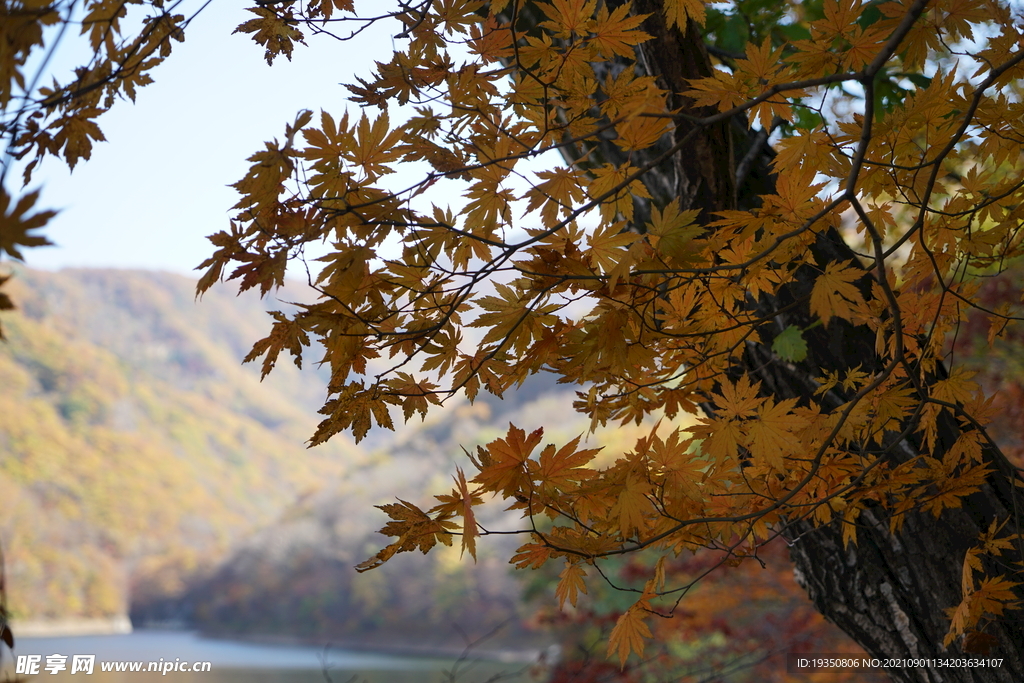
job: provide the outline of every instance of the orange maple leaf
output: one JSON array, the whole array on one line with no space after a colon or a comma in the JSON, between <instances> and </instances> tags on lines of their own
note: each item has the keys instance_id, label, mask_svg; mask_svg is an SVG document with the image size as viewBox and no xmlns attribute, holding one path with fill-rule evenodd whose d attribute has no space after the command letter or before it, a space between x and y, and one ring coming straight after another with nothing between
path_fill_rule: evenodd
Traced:
<instances>
[{"instance_id":1,"label":"orange maple leaf","mask_svg":"<svg viewBox=\"0 0 1024 683\"><path fill-rule=\"evenodd\" d=\"M539 428L527 436L525 431L511 424L506 438L493 440L484 448L479 448L475 463L480 471L474 478L474 482L480 484L485 491L499 492L507 498L523 491L530 492L531 483L526 464L530 454L541 441L543 434L543 428Z\"/></svg>"}]
</instances>

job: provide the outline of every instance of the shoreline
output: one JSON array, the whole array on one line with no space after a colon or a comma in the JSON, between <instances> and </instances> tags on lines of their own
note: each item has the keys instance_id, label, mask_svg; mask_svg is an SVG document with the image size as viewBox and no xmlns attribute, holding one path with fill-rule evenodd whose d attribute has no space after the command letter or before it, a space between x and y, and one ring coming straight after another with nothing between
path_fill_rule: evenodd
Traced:
<instances>
[{"instance_id":1,"label":"shoreline","mask_svg":"<svg viewBox=\"0 0 1024 683\"><path fill-rule=\"evenodd\" d=\"M10 620L9 626L15 638L24 637L28 638L39 637L65 637L103 635L122 635L132 633L134 629L131 621L127 615L120 615L112 617L85 618Z\"/></svg>"},{"instance_id":2,"label":"shoreline","mask_svg":"<svg viewBox=\"0 0 1024 683\"><path fill-rule=\"evenodd\" d=\"M476 660L507 664L531 664L544 660L551 662L558 659L559 648L555 643L543 648L538 642L518 648L504 646L488 647L487 638L478 639L476 646L435 645L419 644L407 641L386 642L376 639L344 638L315 638L281 634L241 634L229 632L204 631L179 622L142 624L136 629L127 616L104 618L82 618L12 621L10 625L16 639L39 639L137 635L141 637L163 633L191 634L205 640L254 645L313 648L331 651L374 654L407 658L454 661L461 660Z\"/></svg>"},{"instance_id":3,"label":"shoreline","mask_svg":"<svg viewBox=\"0 0 1024 683\"><path fill-rule=\"evenodd\" d=\"M314 647L353 652L368 652L385 655L416 658L453 660L463 658L473 660L483 660L504 663L537 663L543 656L550 661L557 658L559 647L553 643L546 648L536 647L514 649L505 647L493 648L486 647L486 642L481 642L479 647L436 646L407 643L387 644L374 640L336 638L329 640L270 634L240 634L225 632L211 632L196 630L195 634L208 639L269 645Z\"/></svg>"}]
</instances>

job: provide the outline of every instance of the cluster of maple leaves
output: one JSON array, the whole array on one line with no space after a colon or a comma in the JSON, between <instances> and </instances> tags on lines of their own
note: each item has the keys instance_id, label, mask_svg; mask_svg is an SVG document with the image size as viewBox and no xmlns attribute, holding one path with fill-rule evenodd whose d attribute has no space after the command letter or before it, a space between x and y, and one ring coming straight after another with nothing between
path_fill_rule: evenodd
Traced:
<instances>
[{"instance_id":1,"label":"cluster of maple leaves","mask_svg":"<svg viewBox=\"0 0 1024 683\"><path fill-rule=\"evenodd\" d=\"M301 112L284 134L251 157L230 231L214 234L199 293L225 277L268 294L311 244L332 246L311 282L322 297L290 314L275 312L272 330L248 355L269 373L283 351L299 363L304 349L317 341L332 375L313 446L347 430L361 440L374 425L391 429L398 413L407 420L462 392L471 400L483 389L499 396L542 370L581 387L575 407L599 426L711 409L690 428L654 429L606 467L593 466L594 449L543 443L543 432L515 427L470 455L473 472L457 471L454 488L428 510L404 500L382 508L392 519L382 531L396 540L359 568L370 569L401 552L460 542L472 555L481 534L473 508L497 497L523 513L530 539L512 560L520 568L563 562L557 599L574 604L599 559L649 548L671 555L710 547L730 561L751 555L789 519L842 520L846 542L856 542L856 518L869 503L887 506L896 531L906 511L922 507L938 514L981 486L984 431L992 411L965 370L935 374L951 334L976 302L977 277L1021 255L1024 33L1008 7L990 0L899 0L869 5L858 0L824 0L819 18L789 11L806 33L802 40L765 37L680 93L669 93L634 63L636 48L653 39L629 4L578 0L448 0L398 3L393 11L360 17L350 0L260 3L239 29L265 48L267 61L290 53L305 34L394 20L399 48L367 78L347 86L361 115ZM136 38L119 41L118 20L128 5L103 1L88 3L97 62L73 84L44 89L42 105L15 125L17 154L63 154L72 166L101 135L91 121L119 92L131 96L186 21L159 10ZM734 372L746 344L774 321L750 303L775 294L807 267L817 269L808 303L818 326L845 320L872 330L882 369L826 374L814 380L815 403L765 398L757 382ZM651 169L680 151L697 132L739 114L767 134L781 125L773 166L776 188L754 209L703 215L674 201L658 202L647 182ZM996 525L965 558L964 602L952 608L950 640L1016 604L1012 577L973 578L981 555L996 556L1015 538ZM679 594L657 566L612 633L609 649L622 659L643 649L654 604ZM860 261L815 265L809 250L823 232L841 229L863 245ZM666 31L706 22L701 0L666 0L657 7ZM883 456L890 437L909 423L921 435L925 455L895 467ZM784 361L798 363L806 353L805 328L789 326L772 347ZM951 412L964 428L952 448L936 454L936 419ZM403 189L387 183L398 165L422 169L422 180ZM586 151L593 140L611 140L626 161L616 163ZM995 336L1015 314L1009 304L986 313ZM675 95L716 112L702 117L669 106ZM572 160L538 171L531 161L555 151ZM881 96L890 81L906 84L895 107ZM12 70L37 40L29 39L2 69ZM521 20L527 3L543 14L535 25ZM57 21L39 8L33 27ZM861 284L865 266L876 274L868 289ZM390 106L410 113L392 120Z\"/></svg>"},{"instance_id":2,"label":"cluster of maple leaves","mask_svg":"<svg viewBox=\"0 0 1024 683\"><path fill-rule=\"evenodd\" d=\"M563 657L551 668L550 683L593 681L636 683L651 681L705 681L718 679L743 682L786 683L806 679L808 675L787 673L787 653L812 652L857 652L857 648L844 633L824 619L795 580L785 541L780 538L758 549L756 560L725 568L713 550L685 554L662 565L667 581L677 585L693 583L694 577L703 576L669 618L648 619L652 639L641 658L631 658L624 666L603 656L604 645L619 616L623 601L622 587L637 579L644 580L652 567L643 556L631 555L612 562L602 562L601 573L606 580L592 584L587 601L570 610L542 603L537 619L543 624L550 625L561 640ZM832 683L889 681L881 670L850 672L831 671L819 677ZM535 575L549 583L554 572L542 570Z\"/></svg>"},{"instance_id":3,"label":"cluster of maple leaves","mask_svg":"<svg viewBox=\"0 0 1024 683\"><path fill-rule=\"evenodd\" d=\"M328 240L334 248L315 283L324 299L278 320L252 353L269 372L282 350L296 358L315 336L333 375L314 445L344 430L361 439L374 424L391 428L395 407L408 418L461 391L472 399L482 387L499 396L542 369L583 386L576 407L600 425L713 408L696 426L645 437L607 468L592 467L595 450L543 444L543 433L516 428L473 453L474 476L458 471L455 488L427 511L406 501L381 507L392 519L382 532L397 539L359 569L373 568L397 553L451 543L456 533L471 555L481 529L472 509L495 495L523 512L532 537L511 560L520 568L564 561L556 596L573 604L586 588L587 567L603 558L650 547L672 554L707 547L741 558L774 536L787 518L842 519L846 542L856 542L856 520L865 505L880 502L891 508L894 531L907 511L923 506L937 514L979 488L989 470L980 464L988 407L965 370L925 383L978 287L969 276L1020 254L1020 118L1021 36L1006 7L982 1L889 2L867 23L861 2L826 1L822 18L808 22L809 39L747 46L745 56L694 82L686 96L721 113L689 122L699 129L742 112L763 130L801 110L817 114L808 127L788 126L775 158L776 190L756 209L702 217L671 200L636 229L634 203L651 197L642 166L586 158L538 172L520 169L526 160L610 133L624 156L654 147L685 113L668 109L668 93L632 66L601 73L595 64L634 56L635 47L651 39L629 6L571 0L537 3L545 19L530 28L517 24L518 3L451 1L397 11L408 46L351 89L352 100L380 114L337 120L325 112L315 128L308 112L251 160L233 232L217 234L200 291L219 279L233 260L242 288L280 285L287 265L309 242ZM766 321L748 303L794 279L819 233L854 222L864 237L863 261L878 273L869 292L861 291L861 264L833 262L818 271L809 307L825 327L838 317L872 329L885 370L875 373L855 369L818 378L817 405L763 397L756 381L727 377L745 343ZM978 553L998 554L1012 540L993 527L965 559L964 602L952 610L951 639L1015 603L1013 581L1003 576L974 581ZM913 423L932 453L940 411L953 411L966 428L946 453L891 467L879 453L886 435ZM890 109L877 108L873 84L891 71L916 75L955 44L978 65L976 74L942 70ZM643 649L654 600L675 594L657 568L612 633L609 648L622 659ZM830 96L843 83L863 90L862 113L828 118ZM381 183L397 163L429 163L423 181L399 193ZM667 27L705 20L700 2L665 2ZM460 187L461 204L431 204L430 186L439 181ZM244 29L274 53L269 23L249 22ZM415 115L396 125L388 117L388 104L415 105ZM799 361L800 328L775 350ZM972 31L982 21L995 33L979 48ZM383 249L389 236L401 240L400 256ZM995 331L1011 314L992 310ZM468 48L470 57L458 63L454 46ZM546 516L556 523L543 531L535 520ZM384 356L400 359L392 367L373 361ZM271 21L297 21L278 12Z\"/></svg>"}]
</instances>

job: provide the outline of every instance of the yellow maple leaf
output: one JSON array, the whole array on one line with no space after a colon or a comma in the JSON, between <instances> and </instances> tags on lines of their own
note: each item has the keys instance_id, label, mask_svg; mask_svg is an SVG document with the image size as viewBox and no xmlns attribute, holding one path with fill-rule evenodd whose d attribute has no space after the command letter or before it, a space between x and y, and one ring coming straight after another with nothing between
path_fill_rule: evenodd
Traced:
<instances>
[{"instance_id":1,"label":"yellow maple leaf","mask_svg":"<svg viewBox=\"0 0 1024 683\"><path fill-rule=\"evenodd\" d=\"M379 393L375 388L365 389L362 382L356 382L343 386L335 398L328 400L319 412L329 416L319 424L316 431L309 441L311 447L327 441L331 436L347 429L351 429L357 443L364 438L375 420L379 426L394 430L394 425L389 413L388 405L379 399Z\"/></svg>"},{"instance_id":2,"label":"yellow maple leaf","mask_svg":"<svg viewBox=\"0 0 1024 683\"><path fill-rule=\"evenodd\" d=\"M857 520L862 510L857 506L850 505L844 509L842 520L842 538L844 549L848 548L851 542L856 546L857 540Z\"/></svg>"},{"instance_id":3,"label":"yellow maple leaf","mask_svg":"<svg viewBox=\"0 0 1024 683\"><path fill-rule=\"evenodd\" d=\"M470 492L464 473L461 468L457 468L457 475L456 482L460 496L460 513L464 520L462 534L462 552L469 551L474 560L476 560L476 539L478 532L473 505L481 502L480 498Z\"/></svg>"},{"instance_id":4,"label":"yellow maple leaf","mask_svg":"<svg viewBox=\"0 0 1024 683\"><path fill-rule=\"evenodd\" d=\"M647 601L643 599L631 607L619 617L609 639L608 650L608 657L615 651L620 661L623 667L631 651L642 657L645 647L644 638L652 638L652 633L644 620L646 612L645 608Z\"/></svg>"},{"instance_id":5,"label":"yellow maple leaf","mask_svg":"<svg viewBox=\"0 0 1024 683\"><path fill-rule=\"evenodd\" d=\"M320 5L319 9L325 21L330 19L335 9L342 11L354 12L353 0L319 0Z\"/></svg>"},{"instance_id":6,"label":"yellow maple leaf","mask_svg":"<svg viewBox=\"0 0 1024 683\"><path fill-rule=\"evenodd\" d=\"M581 201L586 194L582 185L583 175L580 171L567 167L560 167L553 170L537 172L537 176L544 181L535 185L524 194L523 199L530 199L525 213L529 213L538 207L542 207L541 214L542 222L545 227L551 227L556 223L560 214L568 215L573 210L575 203Z\"/></svg>"},{"instance_id":7,"label":"yellow maple leaf","mask_svg":"<svg viewBox=\"0 0 1024 683\"><path fill-rule=\"evenodd\" d=\"M105 137L100 129L93 119L103 113L103 109L90 107L72 111L53 123L49 128L55 128L57 132L53 138L53 148L58 149L63 149L65 159L71 169L75 167L79 159L91 159L92 141L106 141Z\"/></svg>"},{"instance_id":8,"label":"yellow maple leaf","mask_svg":"<svg viewBox=\"0 0 1024 683\"><path fill-rule=\"evenodd\" d=\"M978 384L969 380L977 373L960 367L956 367L950 370L948 379L936 381L933 385L930 394L931 398L949 403L970 403L979 388Z\"/></svg>"},{"instance_id":9,"label":"yellow maple leaf","mask_svg":"<svg viewBox=\"0 0 1024 683\"><path fill-rule=\"evenodd\" d=\"M274 311L269 314L276 320L269 335L256 343L242 362L250 362L265 354L261 375L261 379L265 378L273 368L281 351L286 349L290 352L297 367L302 368L302 348L310 343L309 336L298 320L291 318L279 311Z\"/></svg>"},{"instance_id":10,"label":"yellow maple leaf","mask_svg":"<svg viewBox=\"0 0 1024 683\"><path fill-rule=\"evenodd\" d=\"M721 393L713 397L713 401L718 409L715 413L726 419L752 417L756 409L766 400L757 396L761 382L751 383L749 375L743 375L735 384L726 379L721 382Z\"/></svg>"},{"instance_id":11,"label":"yellow maple leaf","mask_svg":"<svg viewBox=\"0 0 1024 683\"><path fill-rule=\"evenodd\" d=\"M559 582L556 588L556 596L558 599L560 609L564 608L564 603L567 598L572 606L576 606L579 592L586 594L587 590L584 579L587 574L579 562L572 562L567 560L565 567L561 573L559 578Z\"/></svg>"},{"instance_id":12,"label":"yellow maple leaf","mask_svg":"<svg viewBox=\"0 0 1024 683\"><path fill-rule=\"evenodd\" d=\"M678 200L674 199L666 205L663 212L656 207L652 207L651 212L652 219L648 224L647 235L652 245L664 256L671 259L683 259L694 251L693 240L705 232L704 228L695 222L700 213L700 209L684 211L680 211Z\"/></svg>"},{"instance_id":13,"label":"yellow maple leaf","mask_svg":"<svg viewBox=\"0 0 1024 683\"><path fill-rule=\"evenodd\" d=\"M425 554L438 542L449 546L453 545L451 530L456 529L458 525L446 520L447 515L443 513L434 518L412 503L399 499L399 503L374 506L385 512L392 519L378 532L387 536L399 537L397 541L384 548L373 557L356 566L357 572L364 572L382 565L397 553L418 550Z\"/></svg>"},{"instance_id":14,"label":"yellow maple leaf","mask_svg":"<svg viewBox=\"0 0 1024 683\"><path fill-rule=\"evenodd\" d=\"M518 352L522 352L536 339L542 337L544 330L554 324L555 318L551 313L557 308L557 304L549 304L539 305L531 299L536 295L532 292L521 293L506 285L498 283L494 286L500 297L487 296L478 298L475 303L484 310L469 326L488 328L481 344L499 343L513 348Z\"/></svg>"},{"instance_id":15,"label":"yellow maple leaf","mask_svg":"<svg viewBox=\"0 0 1024 683\"><path fill-rule=\"evenodd\" d=\"M614 143L624 151L636 151L646 149L654 145L671 129L672 119L664 115L664 109L656 106L654 102L641 113L651 115L647 116L638 114L615 126L615 130L618 136Z\"/></svg>"},{"instance_id":16,"label":"yellow maple leaf","mask_svg":"<svg viewBox=\"0 0 1024 683\"><path fill-rule=\"evenodd\" d=\"M493 14L487 17L483 23L475 23L470 28L471 37L469 44L472 52L479 55L486 62L497 61L514 55L515 51L513 47L513 34L512 27L506 24L500 24ZM491 3L493 12L494 3Z\"/></svg>"},{"instance_id":17,"label":"yellow maple leaf","mask_svg":"<svg viewBox=\"0 0 1024 683\"><path fill-rule=\"evenodd\" d=\"M33 230L43 227L56 215L56 211L46 211L27 215L39 197L39 192L35 191L22 196L13 207L10 206L12 198L3 187L0 187L0 252L5 252L13 258L20 260L24 258L20 250L23 247L34 247L52 245L49 240L41 236L28 234Z\"/></svg>"},{"instance_id":18,"label":"yellow maple leaf","mask_svg":"<svg viewBox=\"0 0 1024 683\"><path fill-rule=\"evenodd\" d=\"M617 501L609 516L617 515L619 520L619 528L622 538L629 538L640 531L646 529L646 513L650 511L652 506L646 495L650 490L650 484L635 476L628 476L625 481L618 495Z\"/></svg>"},{"instance_id":19,"label":"yellow maple leaf","mask_svg":"<svg viewBox=\"0 0 1024 683\"><path fill-rule=\"evenodd\" d=\"M628 16L631 8L629 3L624 3L609 14L607 5L602 4L599 10L592 29L591 44L596 46L603 56L611 58L617 55L632 59L635 53L634 46L651 39L651 35L636 29L649 15L643 14Z\"/></svg>"},{"instance_id":20,"label":"yellow maple leaf","mask_svg":"<svg viewBox=\"0 0 1024 683\"><path fill-rule=\"evenodd\" d=\"M791 412L796 404L796 399L787 399L776 404L766 403L757 408L757 418L747 424L747 434L751 453L756 459L766 462L774 469L781 472L785 470L784 456L791 454L800 447L801 442L796 433L808 425L806 418Z\"/></svg>"},{"instance_id":21,"label":"yellow maple leaf","mask_svg":"<svg viewBox=\"0 0 1024 683\"><path fill-rule=\"evenodd\" d=\"M596 7L596 0L554 0L550 3L539 3L540 8L551 20L540 23L541 26L548 28L558 37L567 38L574 34L583 35L587 33Z\"/></svg>"},{"instance_id":22,"label":"yellow maple leaf","mask_svg":"<svg viewBox=\"0 0 1024 683\"><path fill-rule=\"evenodd\" d=\"M605 273L609 273L621 262L628 259L628 247L642 238L642 236L627 229L626 223L622 221L603 227L588 237L590 248L586 253L595 266L599 268Z\"/></svg>"},{"instance_id":23,"label":"yellow maple leaf","mask_svg":"<svg viewBox=\"0 0 1024 683\"><path fill-rule=\"evenodd\" d=\"M242 23L237 27L233 33L252 33L252 39L266 48L265 57L268 64L272 65L274 58L279 54L284 54L290 62L295 42L303 42L303 34L296 26L298 22L291 15L291 10L283 11L281 16L271 8L263 7L246 9L259 17Z\"/></svg>"},{"instance_id":24,"label":"yellow maple leaf","mask_svg":"<svg viewBox=\"0 0 1024 683\"><path fill-rule=\"evenodd\" d=\"M705 78L692 80L689 83L692 89L685 92L685 95L693 100L694 106L700 107L707 106L715 106L722 112L745 103L749 97L748 88L743 80L736 74L715 70L711 76Z\"/></svg>"},{"instance_id":25,"label":"yellow maple leaf","mask_svg":"<svg viewBox=\"0 0 1024 683\"><path fill-rule=\"evenodd\" d=\"M517 549L516 554L510 559L510 564L515 564L518 569L531 568L535 569L541 566L551 558L553 554L553 550L549 546L539 543L527 543Z\"/></svg>"},{"instance_id":26,"label":"yellow maple leaf","mask_svg":"<svg viewBox=\"0 0 1024 683\"><path fill-rule=\"evenodd\" d=\"M811 312L821 318L823 324L827 326L832 317L838 316L851 321L853 314L852 306L861 303L863 300L860 292L853 283L864 275L864 271L835 262L831 262L826 265L824 273L817 278L813 287L810 300Z\"/></svg>"},{"instance_id":27,"label":"yellow maple leaf","mask_svg":"<svg viewBox=\"0 0 1024 683\"><path fill-rule=\"evenodd\" d=\"M702 439L701 446L702 452L712 457L720 464L725 461L735 459L738 454L740 445L745 442L746 437L740 420L720 418L701 418L701 423L687 428L697 438Z\"/></svg>"},{"instance_id":28,"label":"yellow maple leaf","mask_svg":"<svg viewBox=\"0 0 1024 683\"><path fill-rule=\"evenodd\" d=\"M666 578L665 577L665 564L666 556L662 555L657 561L655 567L655 574L651 581L651 586L653 590L662 591L664 590Z\"/></svg>"},{"instance_id":29,"label":"yellow maple leaf","mask_svg":"<svg viewBox=\"0 0 1024 683\"><path fill-rule=\"evenodd\" d=\"M355 137L349 137L350 144L343 148L346 157L355 165L362 167L370 181L374 181L381 175L394 172L386 164L399 158L401 150L397 147L404 133L401 127L389 132L389 117L385 110L378 118L371 123L364 112L356 128L357 133Z\"/></svg>"},{"instance_id":30,"label":"yellow maple leaf","mask_svg":"<svg viewBox=\"0 0 1024 683\"><path fill-rule=\"evenodd\" d=\"M663 5L667 25L670 28L676 24L681 32L685 32L688 18L703 26L705 22L706 14L704 3L700 0L665 0Z\"/></svg>"},{"instance_id":31,"label":"yellow maple leaf","mask_svg":"<svg viewBox=\"0 0 1024 683\"><path fill-rule=\"evenodd\" d=\"M541 453L536 470L536 477L543 492L547 493L549 489L563 490L573 488L580 482L592 478L597 474L595 470L585 467L601 449L594 449L576 450L581 437L578 436L556 451L555 445L548 445Z\"/></svg>"},{"instance_id":32,"label":"yellow maple leaf","mask_svg":"<svg viewBox=\"0 0 1024 683\"><path fill-rule=\"evenodd\" d=\"M634 196L649 199L650 195L645 186L638 180L634 180L613 195L602 200L599 209L602 218L607 222L613 222L619 217L628 222L633 219L634 211ZM628 163L619 167L609 164L593 171L594 177L587 189L591 199L596 199L605 195L625 181L635 169Z\"/></svg>"}]
</instances>

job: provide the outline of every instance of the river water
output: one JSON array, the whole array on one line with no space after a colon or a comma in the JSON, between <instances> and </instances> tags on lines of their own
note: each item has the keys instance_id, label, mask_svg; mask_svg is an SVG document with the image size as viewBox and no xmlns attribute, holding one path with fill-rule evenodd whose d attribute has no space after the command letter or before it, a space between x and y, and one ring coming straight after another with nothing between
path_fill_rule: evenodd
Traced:
<instances>
[{"instance_id":1,"label":"river water","mask_svg":"<svg viewBox=\"0 0 1024 683\"><path fill-rule=\"evenodd\" d=\"M130 634L93 636L18 638L15 655L41 655L39 673L29 679L35 683L272 683L482 683L492 680L527 683L538 680L530 675L529 664L519 661L468 660L460 662L454 657L406 657L358 651L304 646L256 644L206 638L193 633L170 631L137 631ZM209 671L192 672L170 671L162 673L164 662L210 662ZM71 672L74 655L95 655L94 673ZM141 662L141 672L121 671L102 672L103 663ZM65 655L65 670L52 673L46 670L47 656ZM0 681L11 680L9 653ZM156 662L161 672L147 671L150 662Z\"/></svg>"}]
</instances>

